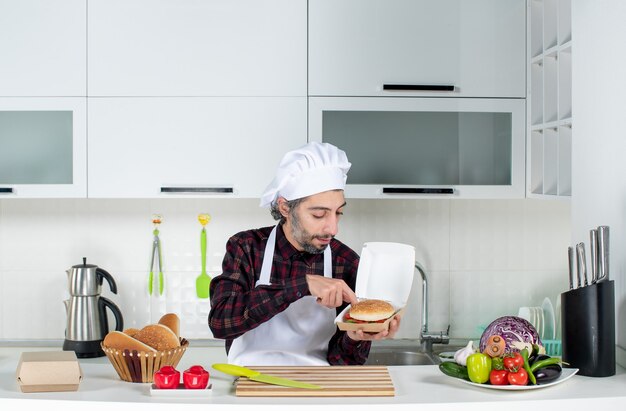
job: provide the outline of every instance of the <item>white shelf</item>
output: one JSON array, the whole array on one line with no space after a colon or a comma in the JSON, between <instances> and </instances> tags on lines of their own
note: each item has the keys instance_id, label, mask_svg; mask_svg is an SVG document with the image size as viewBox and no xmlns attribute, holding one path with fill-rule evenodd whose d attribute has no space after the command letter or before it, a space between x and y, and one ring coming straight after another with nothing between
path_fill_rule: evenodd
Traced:
<instances>
[{"instance_id":1,"label":"white shelf","mask_svg":"<svg viewBox=\"0 0 626 411\"><path fill-rule=\"evenodd\" d=\"M528 182L527 196L532 197L559 198L571 196L571 187L572 105L572 45L571 22L571 0L532 0L530 4L528 28L529 76L528 143L527 178Z\"/></svg>"}]
</instances>

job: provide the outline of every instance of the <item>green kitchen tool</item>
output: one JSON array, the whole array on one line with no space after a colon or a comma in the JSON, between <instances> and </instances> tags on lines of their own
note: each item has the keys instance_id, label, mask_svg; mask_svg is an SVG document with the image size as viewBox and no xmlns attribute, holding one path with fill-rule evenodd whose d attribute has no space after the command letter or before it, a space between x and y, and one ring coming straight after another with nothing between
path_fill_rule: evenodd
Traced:
<instances>
[{"instance_id":1,"label":"green kitchen tool","mask_svg":"<svg viewBox=\"0 0 626 411\"><path fill-rule=\"evenodd\" d=\"M196 278L196 291L198 298L209 298L209 289L211 278L206 271L206 256L207 242L206 231L205 227L209 222L211 218L209 214L206 213L198 215L198 220L202 226L201 235L201 255L202 271L200 275Z\"/></svg>"},{"instance_id":2,"label":"green kitchen tool","mask_svg":"<svg viewBox=\"0 0 626 411\"><path fill-rule=\"evenodd\" d=\"M153 239L152 256L150 269L148 283L148 293L152 296L153 291L155 264L158 271L158 281L159 295L162 295L164 290L164 278L162 268L162 263L161 246L158 227L162 221L162 215L155 214L152 218L152 223L154 224L153 235Z\"/></svg>"},{"instance_id":3,"label":"green kitchen tool","mask_svg":"<svg viewBox=\"0 0 626 411\"><path fill-rule=\"evenodd\" d=\"M241 377L245 377L251 380L263 383L296 388L313 389L322 389L323 387L316 385L294 380L263 374L257 371L247 368L231 364L213 364L212 366L215 370L234 376Z\"/></svg>"}]
</instances>

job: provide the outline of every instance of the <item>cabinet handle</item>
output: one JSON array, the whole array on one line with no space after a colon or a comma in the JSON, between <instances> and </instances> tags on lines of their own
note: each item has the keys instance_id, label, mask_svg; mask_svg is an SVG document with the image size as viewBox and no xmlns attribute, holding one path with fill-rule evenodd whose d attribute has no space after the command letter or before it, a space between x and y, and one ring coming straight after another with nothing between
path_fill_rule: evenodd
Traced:
<instances>
[{"instance_id":1,"label":"cabinet handle","mask_svg":"<svg viewBox=\"0 0 626 411\"><path fill-rule=\"evenodd\" d=\"M418 84L383 84L383 90L398 91L454 91L456 86L452 85L440 85Z\"/></svg>"},{"instance_id":2,"label":"cabinet handle","mask_svg":"<svg viewBox=\"0 0 626 411\"><path fill-rule=\"evenodd\" d=\"M0 194L13 194L13 188L5 187L0 187Z\"/></svg>"},{"instance_id":3,"label":"cabinet handle","mask_svg":"<svg viewBox=\"0 0 626 411\"><path fill-rule=\"evenodd\" d=\"M224 193L233 193L234 191L233 187L161 187L161 193L188 193L192 194L197 193L211 193L215 194Z\"/></svg>"},{"instance_id":4,"label":"cabinet handle","mask_svg":"<svg viewBox=\"0 0 626 411\"><path fill-rule=\"evenodd\" d=\"M383 187L383 193L386 194L441 194L445 195L454 194L454 188L409 188L387 187Z\"/></svg>"}]
</instances>

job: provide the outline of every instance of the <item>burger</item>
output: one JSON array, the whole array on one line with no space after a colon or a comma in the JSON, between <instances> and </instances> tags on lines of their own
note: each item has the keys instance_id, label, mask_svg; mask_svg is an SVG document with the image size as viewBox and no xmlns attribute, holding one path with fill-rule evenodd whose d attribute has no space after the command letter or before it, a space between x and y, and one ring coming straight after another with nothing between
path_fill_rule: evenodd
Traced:
<instances>
[{"instance_id":1,"label":"burger","mask_svg":"<svg viewBox=\"0 0 626 411\"><path fill-rule=\"evenodd\" d=\"M377 299L364 299L352 305L350 309L346 314L344 320L345 322L354 323L382 323L395 314L396 310L389 302Z\"/></svg>"}]
</instances>

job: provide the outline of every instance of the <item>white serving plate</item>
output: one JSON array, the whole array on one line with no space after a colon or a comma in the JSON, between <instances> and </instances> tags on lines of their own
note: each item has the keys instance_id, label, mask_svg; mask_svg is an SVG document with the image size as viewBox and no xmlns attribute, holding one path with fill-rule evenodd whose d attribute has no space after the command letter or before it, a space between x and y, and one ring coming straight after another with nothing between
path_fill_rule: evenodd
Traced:
<instances>
[{"instance_id":1,"label":"white serving plate","mask_svg":"<svg viewBox=\"0 0 626 411\"><path fill-rule=\"evenodd\" d=\"M157 397L184 398L204 398L208 397L212 395L212 384L209 384L206 389L186 389L182 383L175 389L161 389L157 388L155 384L150 384L150 395Z\"/></svg>"},{"instance_id":2,"label":"white serving plate","mask_svg":"<svg viewBox=\"0 0 626 411\"><path fill-rule=\"evenodd\" d=\"M464 383L478 387L487 389L500 390L519 391L540 389L545 388L552 386L557 385L566 381L572 377L578 372L578 368L563 368L561 376L557 379L549 383L538 385L528 385L524 386L512 385L502 385L480 384L465 380L453 377L449 377L460 381Z\"/></svg>"}]
</instances>

